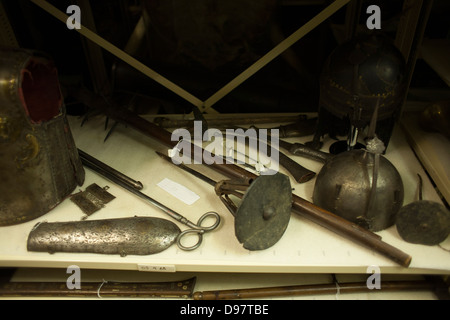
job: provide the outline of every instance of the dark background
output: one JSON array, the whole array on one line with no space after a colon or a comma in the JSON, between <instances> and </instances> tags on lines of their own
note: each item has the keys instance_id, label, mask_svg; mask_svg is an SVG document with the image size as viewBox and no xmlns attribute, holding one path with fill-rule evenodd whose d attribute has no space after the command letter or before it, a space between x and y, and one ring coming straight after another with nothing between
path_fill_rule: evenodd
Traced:
<instances>
[{"instance_id":1,"label":"dark background","mask_svg":"<svg viewBox=\"0 0 450 320\"><path fill-rule=\"evenodd\" d=\"M133 55L142 62L199 98L205 100L319 12L331 1L231 0L224 1L186 0L95 0L90 3L97 33L118 47L123 49L144 9L148 12L149 19L144 44ZM193 108L190 104L153 81L146 78L102 49L104 67L108 79L101 88L96 85L86 59L85 43L76 31L68 30L64 24L27 0L2 0L21 47L44 51L56 61L62 85L81 85L100 91L121 101L129 101L134 94L142 98L138 108L139 113L153 112L164 113L188 113ZM337 31L345 22L345 7L291 47L291 60L279 56L212 107L223 113L248 112L299 112L316 111L319 97L318 82L322 66L326 58L339 43ZM382 29L378 31L394 38L398 21L402 11L403 0L363 1L359 22L363 32L368 15L364 12L368 5L375 4L380 6L382 14ZM448 38L450 28L449 1L435 1L425 34L426 38ZM414 72L411 87L446 87L440 78L419 58ZM82 23L86 21L81 1L54 0L50 2L64 12L71 3L81 5ZM84 113L83 106L68 102L68 113Z\"/></svg>"}]
</instances>

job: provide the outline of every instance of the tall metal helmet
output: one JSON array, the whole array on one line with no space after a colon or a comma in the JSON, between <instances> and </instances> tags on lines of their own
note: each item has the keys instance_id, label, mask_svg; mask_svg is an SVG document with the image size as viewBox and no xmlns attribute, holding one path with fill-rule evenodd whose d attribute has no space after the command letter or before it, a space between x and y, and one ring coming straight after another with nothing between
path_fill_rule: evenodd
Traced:
<instances>
[{"instance_id":1,"label":"tall metal helmet","mask_svg":"<svg viewBox=\"0 0 450 320\"><path fill-rule=\"evenodd\" d=\"M48 212L65 199L76 187L84 182L85 174L67 121L56 68L52 60L40 53L19 49L0 48L0 192L0 226L19 224L39 217Z\"/></svg>"}]
</instances>

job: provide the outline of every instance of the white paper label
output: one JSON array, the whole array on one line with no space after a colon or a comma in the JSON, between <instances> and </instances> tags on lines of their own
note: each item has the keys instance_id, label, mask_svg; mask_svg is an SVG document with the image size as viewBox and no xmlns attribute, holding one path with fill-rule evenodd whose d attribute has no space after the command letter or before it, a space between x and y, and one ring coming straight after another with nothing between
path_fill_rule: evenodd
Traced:
<instances>
[{"instance_id":1,"label":"white paper label","mask_svg":"<svg viewBox=\"0 0 450 320\"><path fill-rule=\"evenodd\" d=\"M160 188L161 188L169 193L186 204L191 205L197 201L200 197L195 193L182 185L171 180L167 178L166 178L157 184Z\"/></svg>"}]
</instances>

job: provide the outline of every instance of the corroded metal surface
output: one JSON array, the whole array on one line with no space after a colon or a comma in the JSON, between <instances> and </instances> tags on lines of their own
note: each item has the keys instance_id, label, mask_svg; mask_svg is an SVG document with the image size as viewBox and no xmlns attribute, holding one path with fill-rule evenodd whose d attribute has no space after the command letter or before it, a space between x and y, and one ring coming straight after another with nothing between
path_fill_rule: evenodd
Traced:
<instances>
[{"instance_id":1,"label":"corroded metal surface","mask_svg":"<svg viewBox=\"0 0 450 320\"><path fill-rule=\"evenodd\" d=\"M37 53L23 50L0 49L0 174L1 178L0 191L0 226L19 224L41 216L55 207L78 186L84 182L84 171L78 156L67 120L58 81L57 71L52 61Z\"/></svg>"},{"instance_id":2,"label":"corroded metal surface","mask_svg":"<svg viewBox=\"0 0 450 320\"><path fill-rule=\"evenodd\" d=\"M384 157L380 156L374 199L371 199L373 176L373 169L375 161L375 154L363 150L352 150L340 154L334 157L324 165L317 177L314 188L313 197L313 203L371 231L380 231L394 224L396 214L403 204L404 194L403 182L396 168Z\"/></svg>"},{"instance_id":3,"label":"corroded metal surface","mask_svg":"<svg viewBox=\"0 0 450 320\"><path fill-rule=\"evenodd\" d=\"M402 239L411 243L427 245L436 245L444 241L450 235L450 211L441 204L427 200L423 200L410 203L401 208L396 218L396 224L397 230Z\"/></svg>"},{"instance_id":4,"label":"corroded metal surface","mask_svg":"<svg viewBox=\"0 0 450 320\"><path fill-rule=\"evenodd\" d=\"M292 192L289 177L278 172L277 174L269 176L260 176L249 186L235 214L235 233L237 238L247 250L262 250L270 247L277 243L284 233L289 223L292 205Z\"/></svg>"},{"instance_id":5,"label":"corroded metal surface","mask_svg":"<svg viewBox=\"0 0 450 320\"><path fill-rule=\"evenodd\" d=\"M101 188L101 187L94 183L87 187L85 191L81 191L72 195L70 198L72 202L73 202L88 216L103 208L106 204L116 198L107 191L108 187Z\"/></svg>"},{"instance_id":6,"label":"corroded metal surface","mask_svg":"<svg viewBox=\"0 0 450 320\"><path fill-rule=\"evenodd\" d=\"M110 254L118 254L122 256L131 255L146 255L158 253L171 246L176 240L181 231L174 223L165 219L150 217L133 217L131 218L125 218L70 222L59 222L49 223L45 222L37 224L30 233L28 238L27 247L28 251L50 252L48 253L63 252L68 252Z\"/></svg>"},{"instance_id":7,"label":"corroded metal surface","mask_svg":"<svg viewBox=\"0 0 450 320\"><path fill-rule=\"evenodd\" d=\"M381 101L378 112L378 119L382 120L397 112L403 100L406 88L405 79L405 62L397 48L390 43L389 39L381 36L371 36L354 39L336 48L326 61L320 81L321 89L321 102L323 106L337 117L342 118L346 116L353 117L355 113L359 113L354 120L361 121L365 124L369 122L379 100Z\"/></svg>"},{"instance_id":8,"label":"corroded metal surface","mask_svg":"<svg viewBox=\"0 0 450 320\"><path fill-rule=\"evenodd\" d=\"M401 53L391 42L389 37L372 34L372 35L357 37L338 46L329 56L324 64L320 78L319 121L312 145L316 149L320 148L320 138L327 133L332 137L338 137L346 134L350 137L346 143L333 144L332 153L339 153L350 148L357 147L356 140L358 136L369 124L376 108L378 114L377 119L376 134L384 143L387 148L395 124L395 120L399 118L407 87L406 64Z\"/></svg>"}]
</instances>

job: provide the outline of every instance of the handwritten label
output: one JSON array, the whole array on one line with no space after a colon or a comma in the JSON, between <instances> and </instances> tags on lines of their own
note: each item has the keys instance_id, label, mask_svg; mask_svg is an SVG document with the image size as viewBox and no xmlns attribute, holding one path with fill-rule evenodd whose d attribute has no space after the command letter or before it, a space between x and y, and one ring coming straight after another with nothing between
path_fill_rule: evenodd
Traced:
<instances>
[{"instance_id":1,"label":"handwritten label","mask_svg":"<svg viewBox=\"0 0 450 320\"><path fill-rule=\"evenodd\" d=\"M173 265L162 265L144 264L138 264L138 269L139 271L148 272L176 272L176 267Z\"/></svg>"}]
</instances>

